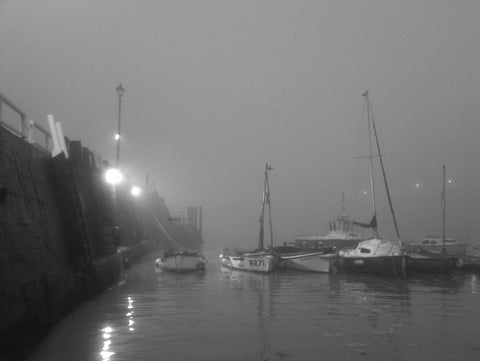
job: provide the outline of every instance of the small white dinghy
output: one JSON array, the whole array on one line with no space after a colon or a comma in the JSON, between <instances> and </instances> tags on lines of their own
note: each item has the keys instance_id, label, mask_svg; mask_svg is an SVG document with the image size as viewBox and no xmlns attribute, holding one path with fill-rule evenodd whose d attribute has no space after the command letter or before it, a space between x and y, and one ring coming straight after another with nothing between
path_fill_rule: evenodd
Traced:
<instances>
[{"instance_id":1,"label":"small white dinghy","mask_svg":"<svg viewBox=\"0 0 480 361\"><path fill-rule=\"evenodd\" d=\"M185 250L180 250L176 251L172 250L166 250L163 255L155 260L155 266L162 270L173 272L178 272L178 273L195 271L200 270L204 270L207 262L206 258L201 253L197 251Z\"/></svg>"}]
</instances>

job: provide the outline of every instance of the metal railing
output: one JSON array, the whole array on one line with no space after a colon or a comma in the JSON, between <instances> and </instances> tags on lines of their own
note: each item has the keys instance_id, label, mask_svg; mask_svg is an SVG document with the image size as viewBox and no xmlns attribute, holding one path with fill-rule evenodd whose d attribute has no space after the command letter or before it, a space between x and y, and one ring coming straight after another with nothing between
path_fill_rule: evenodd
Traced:
<instances>
[{"instance_id":1,"label":"metal railing","mask_svg":"<svg viewBox=\"0 0 480 361\"><path fill-rule=\"evenodd\" d=\"M26 113L24 112L0 92L0 125L14 134L39 147L47 151L51 150L52 146L52 138L50 132L46 129L32 120L27 123ZM12 115L7 116L7 111ZM41 140L37 141L39 137ZM13 116L13 119L9 118Z\"/></svg>"}]
</instances>

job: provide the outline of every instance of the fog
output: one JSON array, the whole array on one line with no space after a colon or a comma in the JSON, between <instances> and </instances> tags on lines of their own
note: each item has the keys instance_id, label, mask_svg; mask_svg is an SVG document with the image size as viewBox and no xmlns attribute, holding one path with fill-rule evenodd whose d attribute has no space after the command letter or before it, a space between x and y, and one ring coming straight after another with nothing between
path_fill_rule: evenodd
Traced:
<instances>
[{"instance_id":1,"label":"fog","mask_svg":"<svg viewBox=\"0 0 480 361\"><path fill-rule=\"evenodd\" d=\"M47 0L42 1L0 0L0 91L27 113L28 117L45 126L48 113L61 123L66 136L83 144L114 163L118 109L117 84L123 84L121 166L136 182L145 183L146 175L172 208L180 212L193 205L203 206L203 230L207 248L232 246L253 247L257 243L264 164L268 161L274 168L270 175L274 242L290 241L298 234L326 234L328 222L340 212L343 192L346 210L359 221L370 221L371 213L368 172L366 160L354 160L368 151L363 93L368 89L401 237L406 240L433 233L441 234L442 164L446 164L448 183L446 189L447 236L479 243L480 164L478 160L480 128L480 1L231 1L87 0L81 1ZM379 168L375 167L380 234L386 238L395 236Z\"/></svg>"}]
</instances>

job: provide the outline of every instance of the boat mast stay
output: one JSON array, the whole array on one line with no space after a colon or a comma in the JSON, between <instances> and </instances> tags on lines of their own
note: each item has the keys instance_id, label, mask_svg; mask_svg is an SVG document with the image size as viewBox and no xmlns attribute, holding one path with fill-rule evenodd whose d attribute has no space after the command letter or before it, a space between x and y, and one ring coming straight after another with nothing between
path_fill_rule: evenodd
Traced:
<instances>
[{"instance_id":1,"label":"boat mast stay","mask_svg":"<svg viewBox=\"0 0 480 361\"><path fill-rule=\"evenodd\" d=\"M372 118L370 112L370 106L368 96L368 90L362 95L366 97L367 118L368 126L369 149L370 172L371 190L371 195L374 215L373 216L376 220L377 210L376 212L375 189L374 177L373 166L373 156L372 143L371 134L372 124L371 126ZM373 228L376 237L378 237L378 229L376 226Z\"/></svg>"},{"instance_id":2,"label":"boat mast stay","mask_svg":"<svg viewBox=\"0 0 480 361\"><path fill-rule=\"evenodd\" d=\"M389 189L382 157L375 122L373 116L373 112L371 112L371 107L369 99L369 95L368 90L362 95L366 98L367 106L367 111L369 122L369 138L370 136L370 121L372 126L374 133L379 158L383 177L387 195L392 216L395 228L397 239L400 239L400 235L399 232L398 227ZM372 153L370 153L372 184L372 193L373 191L373 173ZM376 215L375 204L374 200L374 215ZM373 200L375 196L372 194Z\"/></svg>"},{"instance_id":3,"label":"boat mast stay","mask_svg":"<svg viewBox=\"0 0 480 361\"><path fill-rule=\"evenodd\" d=\"M264 183L263 192L262 205L260 217L259 221L260 223L259 244L258 248L261 250L264 249L264 231L265 209L268 205L269 220L270 242L270 247L273 248L273 240L272 217L271 213L270 192L270 188L268 176L268 172L274 168L266 162L264 177Z\"/></svg>"},{"instance_id":4,"label":"boat mast stay","mask_svg":"<svg viewBox=\"0 0 480 361\"><path fill-rule=\"evenodd\" d=\"M442 168L443 172L443 180L442 201L442 251L442 256L445 257L446 249L445 245L446 237L446 204L445 187L446 167L444 164Z\"/></svg>"}]
</instances>

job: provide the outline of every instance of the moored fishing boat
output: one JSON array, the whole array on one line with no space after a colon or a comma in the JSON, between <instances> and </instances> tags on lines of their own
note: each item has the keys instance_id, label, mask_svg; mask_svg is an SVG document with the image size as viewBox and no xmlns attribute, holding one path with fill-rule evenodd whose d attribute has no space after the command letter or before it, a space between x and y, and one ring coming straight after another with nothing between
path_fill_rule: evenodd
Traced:
<instances>
[{"instance_id":1,"label":"moored fishing boat","mask_svg":"<svg viewBox=\"0 0 480 361\"><path fill-rule=\"evenodd\" d=\"M155 260L155 266L163 270L172 272L176 272L180 273L200 270L204 270L207 262L206 258L201 253L197 251L181 250L173 251L175 250L166 250L163 255Z\"/></svg>"},{"instance_id":2,"label":"moored fishing boat","mask_svg":"<svg viewBox=\"0 0 480 361\"><path fill-rule=\"evenodd\" d=\"M331 273L336 272L339 257L337 253L334 252L332 248L325 249L314 247L300 247L295 244L284 243L284 245L274 247L274 252L280 257L279 267L312 272L316 272Z\"/></svg>"},{"instance_id":3,"label":"moored fishing boat","mask_svg":"<svg viewBox=\"0 0 480 361\"><path fill-rule=\"evenodd\" d=\"M228 249L224 249L220 255L220 258L222 265L230 268L250 271L265 272L270 272L274 269L278 262L278 258L273 251L273 236L271 210L270 195L270 187L269 183L268 172L273 169L267 162L266 164L264 174L264 180L262 204L259 222L260 222L260 228L258 248L254 250ZM264 248L264 238L265 232L264 228L265 214L267 206L269 213L270 248Z\"/></svg>"}]
</instances>

